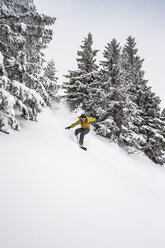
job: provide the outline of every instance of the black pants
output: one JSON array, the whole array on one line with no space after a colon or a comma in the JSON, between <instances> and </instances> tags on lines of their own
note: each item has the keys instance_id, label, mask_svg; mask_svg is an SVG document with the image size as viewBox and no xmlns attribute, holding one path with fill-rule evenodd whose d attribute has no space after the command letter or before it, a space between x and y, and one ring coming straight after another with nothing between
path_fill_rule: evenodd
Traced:
<instances>
[{"instance_id":1,"label":"black pants","mask_svg":"<svg viewBox=\"0 0 165 248\"><path fill-rule=\"evenodd\" d=\"M89 133L90 130L88 129L79 128L75 130L75 135L77 136L80 132L80 136L79 143L81 145L83 145L84 136Z\"/></svg>"}]
</instances>

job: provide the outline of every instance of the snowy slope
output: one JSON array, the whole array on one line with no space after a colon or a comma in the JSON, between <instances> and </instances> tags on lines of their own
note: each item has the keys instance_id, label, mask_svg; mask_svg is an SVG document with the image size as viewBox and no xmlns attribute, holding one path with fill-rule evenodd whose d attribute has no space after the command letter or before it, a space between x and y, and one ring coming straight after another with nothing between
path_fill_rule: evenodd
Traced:
<instances>
[{"instance_id":1,"label":"snowy slope","mask_svg":"<svg viewBox=\"0 0 165 248\"><path fill-rule=\"evenodd\" d=\"M165 234L164 230L165 216L165 168L154 164L142 155L129 156L114 144L110 144L106 139L98 137L92 132L86 136L86 143L88 151L81 150L74 141L74 129L65 131L65 127L76 121L77 117L67 111L62 105L60 109L54 115L49 109L40 115L38 123L21 121L22 127L21 132L14 132L10 135L0 134L0 149L1 153L0 176L0 248L7 248L122 248L165 248Z\"/></svg>"}]
</instances>

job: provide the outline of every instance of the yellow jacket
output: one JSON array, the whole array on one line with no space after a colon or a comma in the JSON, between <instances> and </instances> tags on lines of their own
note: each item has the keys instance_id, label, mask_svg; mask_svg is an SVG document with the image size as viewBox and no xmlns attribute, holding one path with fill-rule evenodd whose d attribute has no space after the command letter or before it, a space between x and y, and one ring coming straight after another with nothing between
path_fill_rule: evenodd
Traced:
<instances>
[{"instance_id":1,"label":"yellow jacket","mask_svg":"<svg viewBox=\"0 0 165 248\"><path fill-rule=\"evenodd\" d=\"M88 118L88 116L84 122L81 120L81 117L79 117L79 120L71 125L71 127L75 127L77 125L81 124L81 127L84 129L89 129L90 131L90 124L88 123L96 121L96 118Z\"/></svg>"}]
</instances>

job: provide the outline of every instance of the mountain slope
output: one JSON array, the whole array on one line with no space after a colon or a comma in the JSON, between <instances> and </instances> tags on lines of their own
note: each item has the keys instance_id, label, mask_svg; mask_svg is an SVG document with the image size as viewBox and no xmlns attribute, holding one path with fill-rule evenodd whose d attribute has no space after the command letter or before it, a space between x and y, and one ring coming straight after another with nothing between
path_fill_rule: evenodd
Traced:
<instances>
[{"instance_id":1,"label":"mountain slope","mask_svg":"<svg viewBox=\"0 0 165 248\"><path fill-rule=\"evenodd\" d=\"M65 131L65 127L76 121L77 117L67 111L66 107L62 106L54 115L49 109L40 115L38 123L20 121L23 129L19 132L14 132L10 135L0 134L1 163L0 168L0 230L1 234L0 247L5 248L43 248L47 247L52 248L110 248L150 248L165 248L164 226L165 218L165 172L164 168L156 165L141 155L129 156L115 145L109 143L106 139L96 136L92 131L84 138L89 151L82 151L74 140L74 129Z\"/></svg>"}]
</instances>

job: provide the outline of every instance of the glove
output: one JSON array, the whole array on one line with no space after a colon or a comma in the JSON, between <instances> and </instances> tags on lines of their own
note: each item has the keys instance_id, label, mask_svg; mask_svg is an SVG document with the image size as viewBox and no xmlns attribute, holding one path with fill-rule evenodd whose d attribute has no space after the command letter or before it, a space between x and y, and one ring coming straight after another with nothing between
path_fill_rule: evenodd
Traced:
<instances>
[{"instance_id":1,"label":"glove","mask_svg":"<svg viewBox=\"0 0 165 248\"><path fill-rule=\"evenodd\" d=\"M68 127L64 128L66 129L70 129L72 127L70 126Z\"/></svg>"}]
</instances>

